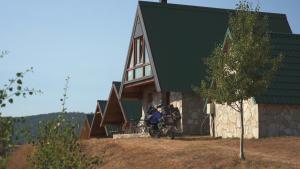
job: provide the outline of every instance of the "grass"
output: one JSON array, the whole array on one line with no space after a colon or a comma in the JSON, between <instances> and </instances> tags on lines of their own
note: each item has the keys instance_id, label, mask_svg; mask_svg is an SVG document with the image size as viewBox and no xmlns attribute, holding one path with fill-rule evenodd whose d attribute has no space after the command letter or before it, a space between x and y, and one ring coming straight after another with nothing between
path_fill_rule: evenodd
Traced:
<instances>
[{"instance_id":1,"label":"grass","mask_svg":"<svg viewBox=\"0 0 300 169\"><path fill-rule=\"evenodd\" d=\"M13 152L10 155L8 159L8 169L28 169L32 168L28 165L28 158L32 152L33 150L33 146L31 145L24 145L20 146L17 146Z\"/></svg>"},{"instance_id":2,"label":"grass","mask_svg":"<svg viewBox=\"0 0 300 169\"><path fill-rule=\"evenodd\" d=\"M145 169L174 168L185 168L183 169L193 168L224 169L228 168L262 169L266 168L271 169L277 168L284 169L300 168L300 137L293 137L271 138L255 140L246 140L245 144L245 148L246 161L241 161L238 159L239 139L212 139L205 137L186 137L175 140L163 139L149 139L145 138L137 139L121 139L117 140L109 139L93 139L81 142L82 147L86 154L94 156L96 155L102 158L103 162L97 169L123 168L124 169L130 168L131 169L141 168ZM31 146L22 149L21 147L14 152L10 159L9 164L13 163L10 161L18 161L19 165L26 165L22 159L24 155L30 153ZM18 167L8 167L12 169L18 169Z\"/></svg>"}]
</instances>

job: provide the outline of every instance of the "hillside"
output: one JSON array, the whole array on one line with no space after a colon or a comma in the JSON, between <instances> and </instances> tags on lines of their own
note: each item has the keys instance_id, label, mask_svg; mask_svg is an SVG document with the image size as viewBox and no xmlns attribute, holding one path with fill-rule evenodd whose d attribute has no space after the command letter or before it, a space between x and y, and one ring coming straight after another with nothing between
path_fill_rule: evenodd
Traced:
<instances>
[{"instance_id":1,"label":"hillside","mask_svg":"<svg viewBox=\"0 0 300 169\"><path fill-rule=\"evenodd\" d=\"M44 114L29 116L24 117L20 118L14 118L16 119L20 119L19 122L14 123L14 131L13 142L16 144L23 144L26 140L31 140L37 136L39 123L43 123L54 119L58 116L59 113L51 113L47 114ZM68 114L67 112L67 118L71 120L75 125L76 123L76 131L79 135L81 127L82 126L85 115L84 113L73 112L69 112ZM28 134L24 134L23 130L28 131Z\"/></svg>"}]
</instances>

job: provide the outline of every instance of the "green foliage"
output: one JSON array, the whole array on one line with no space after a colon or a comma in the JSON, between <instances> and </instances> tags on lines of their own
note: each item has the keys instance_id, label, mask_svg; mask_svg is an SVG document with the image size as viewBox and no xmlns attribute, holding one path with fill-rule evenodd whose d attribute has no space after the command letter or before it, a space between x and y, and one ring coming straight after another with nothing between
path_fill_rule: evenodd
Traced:
<instances>
[{"instance_id":1,"label":"green foliage","mask_svg":"<svg viewBox=\"0 0 300 169\"><path fill-rule=\"evenodd\" d=\"M206 81L202 81L200 89L201 95L214 102L223 104L225 103L240 114L241 135L240 136L240 159L244 160L244 118L243 101L255 96L261 95L267 88L272 78L283 58L282 56L272 57L270 41L268 33L268 18L259 13L259 5L254 10L248 1L240 1L235 11L229 19L229 27L225 39L224 44L216 47L211 56L206 61L208 69L208 78Z\"/></svg>"},{"instance_id":2,"label":"green foliage","mask_svg":"<svg viewBox=\"0 0 300 169\"><path fill-rule=\"evenodd\" d=\"M23 88L23 79L26 73L31 72L33 71L33 67L23 72L20 72L16 73L15 77L11 79L9 79L7 84L0 88L0 166L5 166L7 155L12 146L13 125L15 121L14 120L13 118L3 117L1 115L1 109L5 107L10 104L14 104L14 98L22 96L25 97L28 95L32 95L34 94L41 93L41 91L39 90L31 89L27 88ZM0 54L0 58L2 58L9 53L6 51L2 51Z\"/></svg>"},{"instance_id":3,"label":"green foliage","mask_svg":"<svg viewBox=\"0 0 300 169\"><path fill-rule=\"evenodd\" d=\"M5 157L6 158L2 158L0 155L0 169L6 169L7 167L7 158Z\"/></svg>"},{"instance_id":4,"label":"green foliage","mask_svg":"<svg viewBox=\"0 0 300 169\"><path fill-rule=\"evenodd\" d=\"M1 129L0 136L0 155L1 157L5 157L6 156L8 151L11 146L12 127L12 124L13 122L11 118L7 118L1 117L0 120L0 125Z\"/></svg>"},{"instance_id":5,"label":"green foliage","mask_svg":"<svg viewBox=\"0 0 300 169\"><path fill-rule=\"evenodd\" d=\"M57 118L61 113L61 112L57 113L52 113L36 115L29 116L23 117L22 118L18 117L13 118L15 122L14 123L14 128L12 144L23 144L27 142L30 142L36 138L37 138L39 129L39 122L41 121L45 122L49 122ZM75 131L77 136L79 136L81 127L82 127L83 122L85 116L87 116L83 113L79 112L69 112L67 113L65 118L66 118L71 121L72 121L73 124L78 124L76 127Z\"/></svg>"},{"instance_id":6,"label":"green foliage","mask_svg":"<svg viewBox=\"0 0 300 169\"><path fill-rule=\"evenodd\" d=\"M69 78L67 78L62 101L62 113L55 119L51 121L47 122L40 122L40 128L37 140L34 144L35 150L33 155L30 160L32 165L32 168L37 169L74 169L82 169L91 168L93 164L98 164L99 160L96 158L90 158L84 155L82 151L78 142L78 136L75 131L76 124L72 123L70 119L66 118L66 103L68 86Z\"/></svg>"},{"instance_id":7,"label":"green foliage","mask_svg":"<svg viewBox=\"0 0 300 169\"><path fill-rule=\"evenodd\" d=\"M239 1L236 12L231 15L229 22L229 29L226 35L224 45L217 46L210 57L206 61L208 68L208 78L206 81L202 81L201 90L202 97L203 96L219 103L226 103L229 105L241 100L245 100L261 94L265 91L269 84L275 71L277 70L278 66L281 62L283 56L272 57L271 52L269 36L267 32L268 28L268 19L259 12L259 7L253 9L251 4L246 1Z\"/></svg>"},{"instance_id":8,"label":"green foliage","mask_svg":"<svg viewBox=\"0 0 300 169\"><path fill-rule=\"evenodd\" d=\"M31 68L24 71L25 72L20 72L16 73L15 77L11 79L8 80L8 84L5 84L1 90L0 88L0 107L4 108L5 107L9 104L13 104L14 102L14 98L17 97L22 96L25 98L29 95L39 94L42 93L41 90L30 89L26 87L27 88L23 88L23 79L26 74L33 71L33 70L32 66Z\"/></svg>"}]
</instances>

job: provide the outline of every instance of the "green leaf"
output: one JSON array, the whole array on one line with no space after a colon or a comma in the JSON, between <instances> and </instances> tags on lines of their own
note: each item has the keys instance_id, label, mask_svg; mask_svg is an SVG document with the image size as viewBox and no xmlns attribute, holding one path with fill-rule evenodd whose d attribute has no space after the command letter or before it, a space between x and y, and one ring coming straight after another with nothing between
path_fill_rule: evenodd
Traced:
<instances>
[{"instance_id":1,"label":"green leaf","mask_svg":"<svg viewBox=\"0 0 300 169\"><path fill-rule=\"evenodd\" d=\"M23 74L19 72L17 73L16 74L17 77L21 77L22 75Z\"/></svg>"},{"instance_id":2,"label":"green leaf","mask_svg":"<svg viewBox=\"0 0 300 169\"><path fill-rule=\"evenodd\" d=\"M22 80L20 79L18 79L17 82L18 84L22 84Z\"/></svg>"},{"instance_id":3,"label":"green leaf","mask_svg":"<svg viewBox=\"0 0 300 169\"><path fill-rule=\"evenodd\" d=\"M13 103L13 99L11 98L7 101L11 104Z\"/></svg>"}]
</instances>

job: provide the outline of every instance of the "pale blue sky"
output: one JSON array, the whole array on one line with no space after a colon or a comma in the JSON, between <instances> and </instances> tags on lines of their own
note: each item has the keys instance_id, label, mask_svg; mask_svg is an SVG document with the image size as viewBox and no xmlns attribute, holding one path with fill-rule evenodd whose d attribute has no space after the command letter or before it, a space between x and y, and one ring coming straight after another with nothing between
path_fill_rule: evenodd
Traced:
<instances>
[{"instance_id":1,"label":"pale blue sky","mask_svg":"<svg viewBox=\"0 0 300 169\"><path fill-rule=\"evenodd\" d=\"M11 51L9 55L0 61L0 85L4 84L8 78L13 77L15 72L24 70L29 67L34 67L34 73L28 75L25 79L25 85L44 91L43 95L30 97L26 99L20 98L16 100L15 104L4 109L4 115L15 116L21 116L53 112L61 110L59 100L62 94L62 90L64 83L64 79L67 75L71 75L69 94L69 99L67 103L69 111L75 111L90 112L95 111L96 99L107 99L112 81L121 80L125 59L127 52L135 13L137 5L137 0L47 0L0 0L0 50L6 50ZM261 0L262 11L281 13L287 14L290 25L294 33L300 33L300 14L299 10L300 4L300 0ZM211 7L228 8L234 8L237 0L169 0L170 3L177 3ZM259 2L255 0L252 2Z\"/></svg>"}]
</instances>

